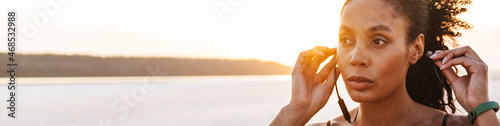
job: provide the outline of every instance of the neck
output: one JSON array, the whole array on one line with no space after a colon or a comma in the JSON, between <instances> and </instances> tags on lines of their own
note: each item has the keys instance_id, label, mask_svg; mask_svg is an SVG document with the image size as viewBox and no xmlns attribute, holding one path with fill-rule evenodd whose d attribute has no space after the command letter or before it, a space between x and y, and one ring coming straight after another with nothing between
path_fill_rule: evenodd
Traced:
<instances>
[{"instance_id":1,"label":"neck","mask_svg":"<svg viewBox=\"0 0 500 126\"><path fill-rule=\"evenodd\" d=\"M411 121L411 118L406 118L408 114L412 113L416 113L420 107L419 104L412 100L407 92L404 84L402 84L401 89L396 89L397 91L392 94L388 97L382 100L374 102L366 103L360 103L359 114L358 121L355 123L362 125L383 125L392 124L396 125Z\"/></svg>"}]
</instances>

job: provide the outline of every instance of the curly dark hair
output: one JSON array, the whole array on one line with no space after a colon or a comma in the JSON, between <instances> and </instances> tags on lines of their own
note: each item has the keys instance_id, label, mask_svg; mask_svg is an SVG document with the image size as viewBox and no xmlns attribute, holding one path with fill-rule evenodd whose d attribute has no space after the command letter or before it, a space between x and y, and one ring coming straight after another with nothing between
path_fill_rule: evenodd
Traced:
<instances>
[{"instance_id":1,"label":"curly dark hair","mask_svg":"<svg viewBox=\"0 0 500 126\"><path fill-rule=\"evenodd\" d=\"M412 44L419 34L423 34L425 37L425 43L424 52L449 49L445 42L454 46L458 45L455 38L461 36L460 30L466 30L471 28L473 26L462 20L457 18L458 15L467 11L466 6L472 3L470 0L385 0L392 5L397 15L403 17L407 24L406 39L408 45ZM427 57L423 56L414 64L409 67L406 78L406 89L412 99L413 100L421 104L447 112L455 113L456 109L453 98L453 94L449 83L443 73L435 65L433 60ZM348 4L351 0L347 0L344 5ZM448 106L448 111L445 107ZM445 97L445 91L447 92Z\"/></svg>"}]
</instances>

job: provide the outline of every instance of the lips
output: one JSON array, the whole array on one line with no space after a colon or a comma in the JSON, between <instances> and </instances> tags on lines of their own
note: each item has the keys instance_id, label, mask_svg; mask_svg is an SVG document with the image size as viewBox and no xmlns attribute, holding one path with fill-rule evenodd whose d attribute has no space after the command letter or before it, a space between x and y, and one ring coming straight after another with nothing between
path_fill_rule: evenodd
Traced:
<instances>
[{"instance_id":1,"label":"lips","mask_svg":"<svg viewBox=\"0 0 500 126\"><path fill-rule=\"evenodd\" d=\"M350 76L347 80L352 88L356 90L364 90L372 86L374 81L371 80L365 77L361 76Z\"/></svg>"}]
</instances>

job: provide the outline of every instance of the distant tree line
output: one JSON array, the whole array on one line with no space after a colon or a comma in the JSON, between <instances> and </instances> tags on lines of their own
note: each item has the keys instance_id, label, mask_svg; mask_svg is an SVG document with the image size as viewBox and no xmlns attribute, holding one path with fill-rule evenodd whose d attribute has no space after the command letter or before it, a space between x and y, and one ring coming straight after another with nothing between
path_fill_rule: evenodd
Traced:
<instances>
[{"instance_id":1,"label":"distant tree line","mask_svg":"<svg viewBox=\"0 0 500 126\"><path fill-rule=\"evenodd\" d=\"M293 68L274 62L264 62L256 60L231 60L209 59L193 59L171 58L160 57L154 58L130 57L98 57L79 55L50 55L46 54L42 55L36 55L32 54L28 55L17 54L16 57L18 64L17 76L22 77L75 77L106 76L148 76L152 75L148 71L154 70L157 76L185 76L208 75L277 75L290 74L292 69ZM0 55L0 60L4 65L8 63L8 56L6 55ZM4 72L0 77L7 77L7 73ZM2 71L6 71L6 67L2 67Z\"/></svg>"}]
</instances>

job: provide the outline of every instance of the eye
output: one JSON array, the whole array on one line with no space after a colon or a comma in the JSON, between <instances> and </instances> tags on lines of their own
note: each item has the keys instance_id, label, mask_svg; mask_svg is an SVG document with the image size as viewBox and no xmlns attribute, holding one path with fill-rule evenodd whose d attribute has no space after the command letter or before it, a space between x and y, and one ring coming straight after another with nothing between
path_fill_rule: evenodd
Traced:
<instances>
[{"instance_id":1,"label":"eye","mask_svg":"<svg viewBox=\"0 0 500 126\"><path fill-rule=\"evenodd\" d=\"M386 43L386 42L380 39L376 39L376 41L375 39L373 43L377 45L382 45Z\"/></svg>"},{"instance_id":2,"label":"eye","mask_svg":"<svg viewBox=\"0 0 500 126\"><path fill-rule=\"evenodd\" d=\"M350 44L353 42L351 40L345 37L341 37L343 38L340 38L339 43L344 44Z\"/></svg>"},{"instance_id":3,"label":"eye","mask_svg":"<svg viewBox=\"0 0 500 126\"><path fill-rule=\"evenodd\" d=\"M387 44L387 41L383 39L379 38L375 38L372 43L378 46L381 46Z\"/></svg>"}]
</instances>

